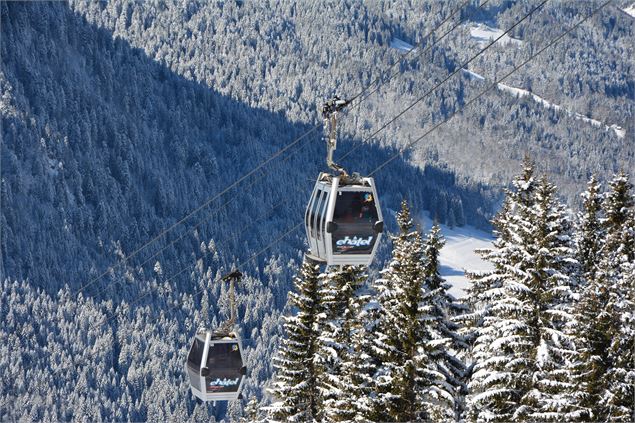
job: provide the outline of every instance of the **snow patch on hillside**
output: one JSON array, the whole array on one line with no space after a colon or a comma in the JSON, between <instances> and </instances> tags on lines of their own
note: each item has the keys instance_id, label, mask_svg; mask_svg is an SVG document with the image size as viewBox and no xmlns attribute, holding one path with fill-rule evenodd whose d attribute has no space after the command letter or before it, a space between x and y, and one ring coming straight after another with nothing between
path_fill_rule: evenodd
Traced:
<instances>
[{"instance_id":1,"label":"snow patch on hillside","mask_svg":"<svg viewBox=\"0 0 635 423\"><path fill-rule=\"evenodd\" d=\"M518 97L531 96L533 100L539 103L546 108L558 110L563 110L571 116L572 116L576 119L583 121L599 128L604 127L604 131L613 130L619 138L623 138L625 135L625 130L619 126L614 124L609 126L595 119L593 119L576 112L572 112L559 105L552 103L541 97L526 90L513 87L500 83L499 82L498 88L502 90L513 94Z\"/></svg>"},{"instance_id":2,"label":"snow patch on hillside","mask_svg":"<svg viewBox=\"0 0 635 423\"><path fill-rule=\"evenodd\" d=\"M575 118L598 128L602 128L606 131L610 130L614 131L617 137L624 138L626 130L615 124L607 125L600 121L588 117L576 112L573 112L549 101L527 90L514 87L504 84L498 82L497 86L499 90L509 93L517 97L531 96L534 101L549 109L560 110ZM483 76L473 71L466 69L461 70L472 80L484 80Z\"/></svg>"},{"instance_id":3,"label":"snow patch on hillside","mask_svg":"<svg viewBox=\"0 0 635 423\"><path fill-rule=\"evenodd\" d=\"M440 254L441 274L451 285L450 293L458 299L466 294L464 290L468 287L469 282L465 275L466 270L471 272L486 271L492 270L491 264L483 260L474 250L488 248L492 248L493 236L489 233L469 226L450 228L444 225L440 225L442 234L447 241ZM420 218L416 223L420 224L425 235L429 230L434 222L426 215Z\"/></svg>"},{"instance_id":4,"label":"snow patch on hillside","mask_svg":"<svg viewBox=\"0 0 635 423\"><path fill-rule=\"evenodd\" d=\"M395 38L390 42L390 47L397 49L403 52L408 52L414 49L414 46L404 41L397 38Z\"/></svg>"},{"instance_id":5,"label":"snow patch on hillside","mask_svg":"<svg viewBox=\"0 0 635 423\"><path fill-rule=\"evenodd\" d=\"M503 34L505 31L483 24L477 24L474 26L470 27L470 37L483 46L496 39ZM517 45L521 45L522 41L518 39L513 38L508 35L504 35L497 43L504 45L512 44Z\"/></svg>"},{"instance_id":6,"label":"snow patch on hillside","mask_svg":"<svg viewBox=\"0 0 635 423\"><path fill-rule=\"evenodd\" d=\"M477 80L484 80L484 77L481 75L475 72L471 71L467 69L462 69L463 72L472 80L476 79Z\"/></svg>"},{"instance_id":7,"label":"snow patch on hillside","mask_svg":"<svg viewBox=\"0 0 635 423\"><path fill-rule=\"evenodd\" d=\"M634 17L635 19L635 3L632 4L632 5L624 9L622 9L623 11L632 17Z\"/></svg>"}]
</instances>

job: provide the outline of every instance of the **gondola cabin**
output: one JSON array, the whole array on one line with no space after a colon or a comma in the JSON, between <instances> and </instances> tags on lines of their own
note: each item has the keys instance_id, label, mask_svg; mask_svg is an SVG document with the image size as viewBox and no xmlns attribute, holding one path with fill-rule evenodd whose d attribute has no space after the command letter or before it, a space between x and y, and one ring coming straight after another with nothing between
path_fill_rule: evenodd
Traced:
<instances>
[{"instance_id":1,"label":"gondola cabin","mask_svg":"<svg viewBox=\"0 0 635 423\"><path fill-rule=\"evenodd\" d=\"M383 229L383 219L373 178L367 177L360 177L343 181L341 176L334 176L327 173L321 173L315 186L305 213L305 223L310 252L309 257L316 261L325 263L329 266L334 265L370 265L378 247Z\"/></svg>"},{"instance_id":2,"label":"gondola cabin","mask_svg":"<svg viewBox=\"0 0 635 423\"><path fill-rule=\"evenodd\" d=\"M190 382L192 392L195 396L203 401L228 401L240 399L240 392L246 373L246 368L243 364L242 347L239 337L233 332L229 334L220 335L208 330L204 330L197 333L188 355L186 367Z\"/></svg>"}]
</instances>

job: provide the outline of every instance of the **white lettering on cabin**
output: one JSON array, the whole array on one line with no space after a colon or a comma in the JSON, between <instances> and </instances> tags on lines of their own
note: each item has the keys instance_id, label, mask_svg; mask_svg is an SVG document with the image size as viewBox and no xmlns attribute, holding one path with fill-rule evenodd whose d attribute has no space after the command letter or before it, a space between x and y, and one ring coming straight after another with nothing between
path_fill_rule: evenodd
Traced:
<instances>
[{"instance_id":1,"label":"white lettering on cabin","mask_svg":"<svg viewBox=\"0 0 635 423\"><path fill-rule=\"evenodd\" d=\"M351 239L348 235L343 239L337 240L336 245L341 246L350 246L354 247L365 246L370 246L374 236L370 236L366 239L359 237L355 236Z\"/></svg>"},{"instance_id":2,"label":"white lettering on cabin","mask_svg":"<svg viewBox=\"0 0 635 423\"><path fill-rule=\"evenodd\" d=\"M232 379L223 378L223 379L218 378L215 380L210 382L210 386L228 386L237 385L238 383L240 378Z\"/></svg>"}]
</instances>

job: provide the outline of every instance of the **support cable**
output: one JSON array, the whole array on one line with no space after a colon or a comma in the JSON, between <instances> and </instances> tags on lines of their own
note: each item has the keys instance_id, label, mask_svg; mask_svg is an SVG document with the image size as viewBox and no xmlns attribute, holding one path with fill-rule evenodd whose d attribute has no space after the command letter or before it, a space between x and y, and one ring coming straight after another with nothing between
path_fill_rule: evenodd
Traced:
<instances>
[{"instance_id":1,"label":"support cable","mask_svg":"<svg viewBox=\"0 0 635 423\"><path fill-rule=\"evenodd\" d=\"M371 176L383 169L388 164L393 161L407 150L419 142L468 106L472 104L489 91L496 87L499 82L504 80L513 74L543 52L560 41L560 40L596 14L606 6L612 2L612 0L608 0L595 9L588 15L562 33L540 49L519 65L515 67L501 78L492 83L488 87L443 121L433 127L415 140L407 144L404 148L373 170L369 175ZM302 226L302 222L289 229L245 260L237 265L235 269L239 269L247 264L261 255L290 234ZM117 312L98 324L90 327L95 329L117 317ZM166 310L169 312L181 306L184 301L181 301ZM173 275L170 279L174 278L192 266L190 265ZM149 321L148 324L157 322L163 315ZM72 365L77 366L75 359L71 357ZM1 404L3 408L11 400L8 400ZM194 295L200 294L204 290L198 290ZM540 7L549 0L545 0L537 7ZM142 298L150 294L145 294L136 301L137 302ZM94 358L95 354L88 356L88 358ZM537 8L534 8L529 14L533 13ZM489 48L493 44L489 44L485 49ZM61 371L59 367L54 373ZM480 55L482 51L476 55ZM525 19L528 15L521 20Z\"/></svg>"}]
</instances>

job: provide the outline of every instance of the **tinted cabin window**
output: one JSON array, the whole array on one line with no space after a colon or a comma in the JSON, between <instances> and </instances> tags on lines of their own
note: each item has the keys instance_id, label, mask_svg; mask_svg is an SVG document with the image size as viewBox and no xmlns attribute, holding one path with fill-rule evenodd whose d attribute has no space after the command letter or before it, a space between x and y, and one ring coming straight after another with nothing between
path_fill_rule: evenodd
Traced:
<instances>
[{"instance_id":1,"label":"tinted cabin window","mask_svg":"<svg viewBox=\"0 0 635 423\"><path fill-rule=\"evenodd\" d=\"M316 191L316 196L312 205L310 216L310 220L309 224L311 229L311 235L316 238L316 231L315 218L323 191L319 190Z\"/></svg>"},{"instance_id":2,"label":"tinted cabin window","mask_svg":"<svg viewBox=\"0 0 635 423\"><path fill-rule=\"evenodd\" d=\"M333 220L337 225L337 229L333 232L332 242L333 252L336 254L370 254L377 238L377 235L373 228L374 224L378 221L378 216L375 201L371 192L339 192L337 198L335 207Z\"/></svg>"},{"instance_id":3,"label":"tinted cabin window","mask_svg":"<svg viewBox=\"0 0 635 423\"><path fill-rule=\"evenodd\" d=\"M317 234L316 238L321 240L321 227L323 219L323 215L325 211L325 206L327 202L328 197L328 193L325 191L320 191L321 195L320 196L317 212L315 226Z\"/></svg>"},{"instance_id":4,"label":"tinted cabin window","mask_svg":"<svg viewBox=\"0 0 635 423\"><path fill-rule=\"evenodd\" d=\"M375 223L378 219L377 210L372 193L368 192L339 192L337 200L333 220L337 223Z\"/></svg>"},{"instance_id":5,"label":"tinted cabin window","mask_svg":"<svg viewBox=\"0 0 635 423\"><path fill-rule=\"evenodd\" d=\"M207 366L210 372L206 379L206 386L207 392L237 392L240 382L242 376L240 372L243 365L239 348L237 343L220 343L210 345L207 362Z\"/></svg>"},{"instance_id":6,"label":"tinted cabin window","mask_svg":"<svg viewBox=\"0 0 635 423\"><path fill-rule=\"evenodd\" d=\"M197 338L195 338L191 349L188 356L188 365L194 368L198 371L200 368L205 343Z\"/></svg>"}]
</instances>

